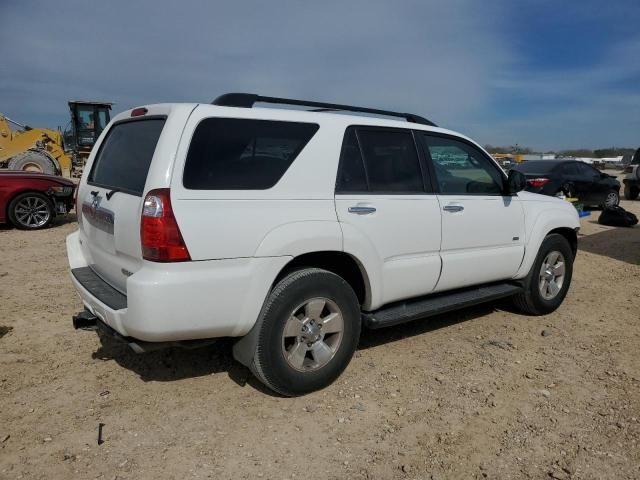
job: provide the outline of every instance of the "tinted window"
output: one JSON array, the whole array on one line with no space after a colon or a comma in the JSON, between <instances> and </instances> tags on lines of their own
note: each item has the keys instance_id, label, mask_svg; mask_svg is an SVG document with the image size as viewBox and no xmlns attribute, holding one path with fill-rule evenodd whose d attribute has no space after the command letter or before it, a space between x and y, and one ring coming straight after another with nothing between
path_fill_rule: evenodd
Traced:
<instances>
[{"instance_id":1,"label":"tinted window","mask_svg":"<svg viewBox=\"0 0 640 480\"><path fill-rule=\"evenodd\" d=\"M243 119L208 118L202 121L196 129L188 153L185 166L183 181L185 187L191 189L221 190L238 189L267 189L275 185L318 129L318 125L301 123Z\"/></svg>"},{"instance_id":2,"label":"tinted window","mask_svg":"<svg viewBox=\"0 0 640 480\"><path fill-rule=\"evenodd\" d=\"M526 161L517 165L515 168L519 171L525 173L549 173L554 170L558 163L554 161L547 161L543 160L539 161L533 160L535 161Z\"/></svg>"},{"instance_id":3,"label":"tinted window","mask_svg":"<svg viewBox=\"0 0 640 480\"><path fill-rule=\"evenodd\" d=\"M403 193L424 192L424 185L416 149L411 131L403 131L376 129L358 129L357 133L362 152L369 187L369 191L381 193L390 192Z\"/></svg>"},{"instance_id":4,"label":"tinted window","mask_svg":"<svg viewBox=\"0 0 640 480\"><path fill-rule=\"evenodd\" d=\"M578 169L575 163L573 162L566 162L568 163L563 163L562 167L562 171L564 175L569 175L574 176L579 174Z\"/></svg>"},{"instance_id":5,"label":"tinted window","mask_svg":"<svg viewBox=\"0 0 640 480\"><path fill-rule=\"evenodd\" d=\"M585 177L590 178L594 176L599 176L599 172L590 166L582 162L578 162L574 164L578 167L579 174Z\"/></svg>"},{"instance_id":6,"label":"tinted window","mask_svg":"<svg viewBox=\"0 0 640 480\"><path fill-rule=\"evenodd\" d=\"M143 192L150 164L160 135L165 122L165 119L149 119L124 122L114 125L109 131L101 146L89 176L88 182L107 188L117 189L140 196Z\"/></svg>"},{"instance_id":7,"label":"tinted window","mask_svg":"<svg viewBox=\"0 0 640 480\"><path fill-rule=\"evenodd\" d=\"M363 161L362 157L354 129L348 129L344 140L341 154L339 171L336 188L337 192L363 192L368 190Z\"/></svg>"},{"instance_id":8,"label":"tinted window","mask_svg":"<svg viewBox=\"0 0 640 480\"><path fill-rule=\"evenodd\" d=\"M441 194L501 194L504 178L495 165L479 150L463 142L448 138L424 135L425 140L434 166Z\"/></svg>"}]
</instances>

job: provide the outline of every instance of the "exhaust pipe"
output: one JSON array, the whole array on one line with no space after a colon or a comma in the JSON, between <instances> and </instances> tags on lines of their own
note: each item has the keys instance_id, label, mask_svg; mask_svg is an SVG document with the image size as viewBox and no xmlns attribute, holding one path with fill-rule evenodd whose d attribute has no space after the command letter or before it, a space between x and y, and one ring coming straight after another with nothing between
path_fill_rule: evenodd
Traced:
<instances>
[{"instance_id":1,"label":"exhaust pipe","mask_svg":"<svg viewBox=\"0 0 640 480\"><path fill-rule=\"evenodd\" d=\"M74 329L91 330L97 330L97 317L85 309L84 311L80 312L72 317L72 321Z\"/></svg>"}]
</instances>

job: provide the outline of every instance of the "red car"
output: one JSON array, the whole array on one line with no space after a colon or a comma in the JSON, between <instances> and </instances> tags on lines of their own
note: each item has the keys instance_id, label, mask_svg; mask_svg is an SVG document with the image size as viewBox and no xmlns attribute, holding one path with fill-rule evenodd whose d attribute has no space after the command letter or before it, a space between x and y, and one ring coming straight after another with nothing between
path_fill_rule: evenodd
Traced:
<instances>
[{"instance_id":1,"label":"red car","mask_svg":"<svg viewBox=\"0 0 640 480\"><path fill-rule=\"evenodd\" d=\"M0 170L0 224L9 222L19 229L32 230L44 228L48 226L56 215L65 214L73 207L75 184L71 181L62 177L33 172L6 170Z\"/></svg>"}]
</instances>

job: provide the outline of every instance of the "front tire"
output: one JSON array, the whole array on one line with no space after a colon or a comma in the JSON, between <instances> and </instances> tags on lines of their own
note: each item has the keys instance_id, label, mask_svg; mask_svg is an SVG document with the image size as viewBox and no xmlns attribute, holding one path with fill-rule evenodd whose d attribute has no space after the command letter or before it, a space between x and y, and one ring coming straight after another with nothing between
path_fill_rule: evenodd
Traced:
<instances>
[{"instance_id":1,"label":"front tire","mask_svg":"<svg viewBox=\"0 0 640 480\"><path fill-rule=\"evenodd\" d=\"M55 214L52 202L43 194L36 192L27 192L16 196L9 204L8 209L8 215L12 224L19 229L28 230L37 230L47 227L51 222Z\"/></svg>"},{"instance_id":2,"label":"front tire","mask_svg":"<svg viewBox=\"0 0 640 480\"><path fill-rule=\"evenodd\" d=\"M294 271L281 280L270 293L261 313L259 336L251 370L266 386L278 393L287 396L301 395L324 388L333 382L346 368L356 349L359 339L361 327L360 307L354 291L346 281L332 272L315 268Z\"/></svg>"},{"instance_id":3,"label":"front tire","mask_svg":"<svg viewBox=\"0 0 640 480\"><path fill-rule=\"evenodd\" d=\"M558 234L550 234L543 240L532 268L525 280L523 292L513 297L513 301L516 307L527 314L536 315L544 315L555 311L562 303L568 291L572 277L574 254L566 238Z\"/></svg>"}]
</instances>

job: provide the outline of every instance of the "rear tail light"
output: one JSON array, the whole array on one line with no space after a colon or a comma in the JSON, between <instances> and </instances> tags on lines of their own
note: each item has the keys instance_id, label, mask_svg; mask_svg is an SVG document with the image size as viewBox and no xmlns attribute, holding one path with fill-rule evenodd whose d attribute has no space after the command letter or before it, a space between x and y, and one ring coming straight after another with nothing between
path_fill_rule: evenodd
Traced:
<instances>
[{"instance_id":1,"label":"rear tail light","mask_svg":"<svg viewBox=\"0 0 640 480\"><path fill-rule=\"evenodd\" d=\"M541 188L551 180L548 178L532 178L534 179L529 179L528 178L527 183L530 187L537 188Z\"/></svg>"},{"instance_id":2,"label":"rear tail light","mask_svg":"<svg viewBox=\"0 0 640 480\"><path fill-rule=\"evenodd\" d=\"M169 189L157 189L149 192L144 201L141 222L141 234L142 254L144 259L156 262L178 262L191 260L189 253L178 226L171 205Z\"/></svg>"}]
</instances>

